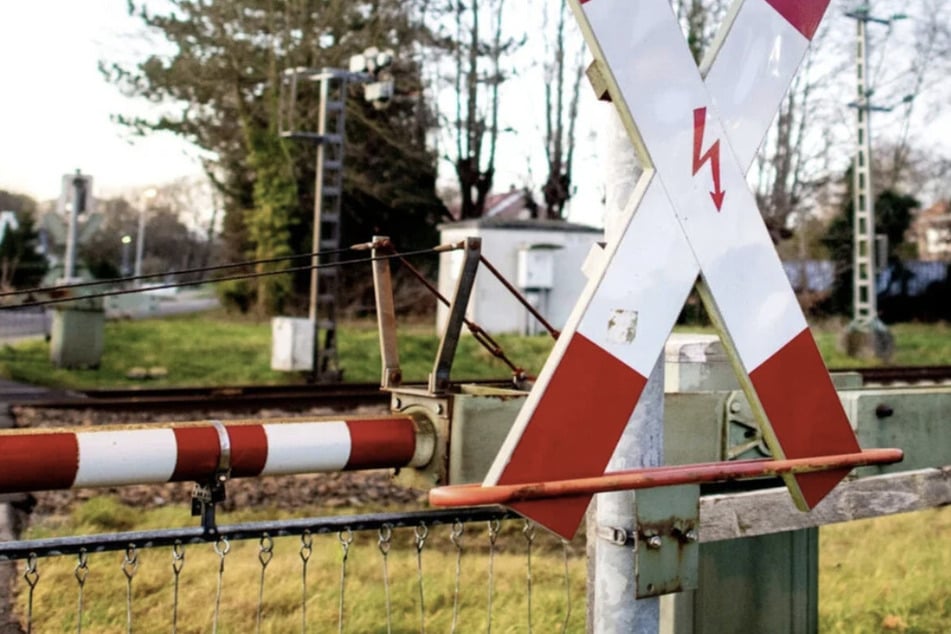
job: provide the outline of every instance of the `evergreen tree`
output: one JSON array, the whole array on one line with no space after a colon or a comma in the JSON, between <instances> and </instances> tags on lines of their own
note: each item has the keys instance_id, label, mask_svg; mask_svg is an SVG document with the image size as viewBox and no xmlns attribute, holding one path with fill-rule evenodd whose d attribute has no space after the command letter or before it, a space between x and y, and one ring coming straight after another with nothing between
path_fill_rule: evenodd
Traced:
<instances>
[{"instance_id":1,"label":"evergreen tree","mask_svg":"<svg viewBox=\"0 0 951 634\"><path fill-rule=\"evenodd\" d=\"M47 259L38 251L39 236L35 226L37 207L36 201L28 196L0 190L0 211L13 211L16 215L18 227L8 226L0 244L0 287L5 289L14 288L28 288L38 286L48 268Z\"/></svg>"},{"instance_id":2,"label":"evergreen tree","mask_svg":"<svg viewBox=\"0 0 951 634\"><path fill-rule=\"evenodd\" d=\"M853 295L853 260L854 248L853 237L854 215L853 182L851 167L845 174L846 189L841 206L841 212L833 218L823 239L834 265L836 275L832 293L824 308L831 313L847 315L851 315ZM876 199L874 208L876 233L885 235L888 239L888 250L887 257L889 265L900 269L901 258L900 254L904 248L904 237L910 225L912 217L911 212L920 205L914 197L885 189Z\"/></svg>"},{"instance_id":3,"label":"evergreen tree","mask_svg":"<svg viewBox=\"0 0 951 634\"><path fill-rule=\"evenodd\" d=\"M436 162L425 141L433 119L422 89L418 49L428 36L419 19L418 0L370 0L343 2L320 0L221 0L211 3L194 0L169 0L166 13L151 13L143 3L129 2L130 10L171 46L171 55L155 54L133 66L103 63L102 72L128 95L165 104L165 114L153 119L117 116L118 120L142 134L165 131L181 136L217 157L206 168L224 198L224 259L268 258L311 249L314 188L314 146L279 138L280 82L284 69L346 66L350 57L373 45L396 50L395 76L397 96L390 109L379 111L362 102L362 88L352 85L347 105L348 111L342 237L344 244L367 241L373 232L387 232L404 248L435 244L435 224L445 211L435 194ZM259 309L264 314L280 309L293 289L305 290L309 276L304 273L292 281L279 276L260 278L250 290ZM301 94L294 117L302 125L316 126L318 103L315 95Z\"/></svg>"}]
</instances>

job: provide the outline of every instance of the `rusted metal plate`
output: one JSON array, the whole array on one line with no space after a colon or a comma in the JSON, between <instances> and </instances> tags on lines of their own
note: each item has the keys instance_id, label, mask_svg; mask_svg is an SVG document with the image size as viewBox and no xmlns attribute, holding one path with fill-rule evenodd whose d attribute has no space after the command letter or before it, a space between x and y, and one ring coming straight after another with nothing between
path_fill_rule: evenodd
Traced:
<instances>
[{"instance_id":1,"label":"rusted metal plate","mask_svg":"<svg viewBox=\"0 0 951 634\"><path fill-rule=\"evenodd\" d=\"M699 535L699 485L685 485L638 491L635 500L636 534L635 558L636 594L637 599L697 588L698 579Z\"/></svg>"}]
</instances>

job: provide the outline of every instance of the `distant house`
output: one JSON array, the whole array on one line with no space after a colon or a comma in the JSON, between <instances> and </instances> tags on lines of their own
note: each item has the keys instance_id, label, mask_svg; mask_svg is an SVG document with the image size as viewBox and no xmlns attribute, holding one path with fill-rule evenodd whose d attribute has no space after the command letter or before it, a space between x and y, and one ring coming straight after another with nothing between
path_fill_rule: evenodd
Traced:
<instances>
[{"instance_id":1,"label":"distant house","mask_svg":"<svg viewBox=\"0 0 951 634\"><path fill-rule=\"evenodd\" d=\"M951 203L947 201L940 201L918 214L912 223L910 230L913 239L918 247L919 260L933 262L951 262Z\"/></svg>"},{"instance_id":2,"label":"distant house","mask_svg":"<svg viewBox=\"0 0 951 634\"><path fill-rule=\"evenodd\" d=\"M513 186L508 192L489 194L486 199L482 218L489 218L522 220L538 218L539 206L529 190L524 188L518 189ZM449 204L450 215L457 220L461 220L461 203Z\"/></svg>"},{"instance_id":3,"label":"distant house","mask_svg":"<svg viewBox=\"0 0 951 634\"><path fill-rule=\"evenodd\" d=\"M581 267L592 246L603 239L603 230L563 221L518 218L518 192L510 192L512 199L496 198L497 210L492 216L440 225L441 243L457 242L468 237L482 238L481 254L507 279L523 293L531 304L558 329L563 327L586 282ZM466 314L490 333L507 332L536 333L541 330L528 312L484 267L479 269ZM440 254L439 289L444 296L451 297L458 281L463 259L461 250ZM441 330L447 321L448 310L440 304L437 314L437 327ZM505 216L515 212L515 218Z\"/></svg>"}]
</instances>

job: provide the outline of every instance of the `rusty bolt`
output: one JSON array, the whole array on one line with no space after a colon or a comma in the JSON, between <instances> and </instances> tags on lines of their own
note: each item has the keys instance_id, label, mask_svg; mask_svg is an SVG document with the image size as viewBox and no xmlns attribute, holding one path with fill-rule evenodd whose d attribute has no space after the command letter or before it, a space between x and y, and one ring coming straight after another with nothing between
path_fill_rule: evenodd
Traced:
<instances>
[{"instance_id":1,"label":"rusty bolt","mask_svg":"<svg viewBox=\"0 0 951 634\"><path fill-rule=\"evenodd\" d=\"M646 543L647 547L650 549L656 550L661 548L663 544L662 538L658 535L654 535L647 538Z\"/></svg>"},{"instance_id":2,"label":"rusty bolt","mask_svg":"<svg viewBox=\"0 0 951 634\"><path fill-rule=\"evenodd\" d=\"M694 528L689 528L684 534L684 539L688 542L695 542L699 541L699 536L697 530Z\"/></svg>"}]
</instances>

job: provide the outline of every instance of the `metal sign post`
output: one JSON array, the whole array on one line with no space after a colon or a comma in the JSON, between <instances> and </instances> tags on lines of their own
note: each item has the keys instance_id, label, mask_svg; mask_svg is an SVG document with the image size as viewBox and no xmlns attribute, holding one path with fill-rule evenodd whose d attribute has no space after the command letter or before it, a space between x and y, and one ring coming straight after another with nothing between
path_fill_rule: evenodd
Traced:
<instances>
[{"instance_id":1,"label":"metal sign post","mask_svg":"<svg viewBox=\"0 0 951 634\"><path fill-rule=\"evenodd\" d=\"M64 175L62 180L63 184L58 206L61 213L68 214L67 231L64 259L64 279L68 282L74 277L78 237L77 236L78 215L92 209L92 177L82 174L78 168L74 174Z\"/></svg>"}]
</instances>

